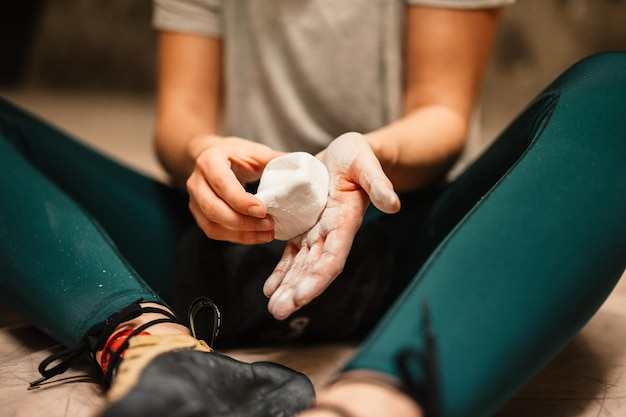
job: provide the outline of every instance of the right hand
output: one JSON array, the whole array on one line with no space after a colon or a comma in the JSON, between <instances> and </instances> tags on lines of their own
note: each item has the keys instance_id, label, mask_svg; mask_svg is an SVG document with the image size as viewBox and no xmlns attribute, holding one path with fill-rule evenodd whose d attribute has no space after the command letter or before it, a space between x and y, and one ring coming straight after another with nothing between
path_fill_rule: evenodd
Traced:
<instances>
[{"instance_id":1,"label":"right hand","mask_svg":"<svg viewBox=\"0 0 626 417\"><path fill-rule=\"evenodd\" d=\"M201 136L193 139L195 163L193 171L186 183L189 196L189 207L198 225L210 239L249 244L269 242L274 238L274 222L267 214L267 209L263 203L244 189L244 184L259 179L264 168L269 161L283 154L265 145L236 137Z\"/></svg>"}]
</instances>

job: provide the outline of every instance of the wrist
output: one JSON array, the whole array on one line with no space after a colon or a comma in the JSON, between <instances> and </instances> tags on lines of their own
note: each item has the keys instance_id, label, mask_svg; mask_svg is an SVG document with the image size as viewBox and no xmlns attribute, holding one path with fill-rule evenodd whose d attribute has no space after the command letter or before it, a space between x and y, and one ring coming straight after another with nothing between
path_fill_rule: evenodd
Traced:
<instances>
[{"instance_id":1,"label":"wrist","mask_svg":"<svg viewBox=\"0 0 626 417\"><path fill-rule=\"evenodd\" d=\"M189 157L191 161L195 162L200 155L207 149L217 142L223 139L221 136L212 134L199 134L191 137L187 142L186 148L186 152Z\"/></svg>"}]
</instances>

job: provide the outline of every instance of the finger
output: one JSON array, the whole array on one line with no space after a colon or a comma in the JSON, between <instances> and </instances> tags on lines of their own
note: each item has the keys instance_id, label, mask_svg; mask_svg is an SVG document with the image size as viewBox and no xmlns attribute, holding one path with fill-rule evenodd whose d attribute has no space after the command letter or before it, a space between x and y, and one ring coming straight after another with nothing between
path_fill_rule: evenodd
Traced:
<instances>
[{"instance_id":1,"label":"finger","mask_svg":"<svg viewBox=\"0 0 626 417\"><path fill-rule=\"evenodd\" d=\"M203 176L207 181L209 186L221 200L225 201L227 205L236 211L242 214L258 218L266 218L267 212L265 205L258 199L246 191L232 169L229 162L220 158L207 156L202 162L201 168L203 172Z\"/></svg>"},{"instance_id":2,"label":"finger","mask_svg":"<svg viewBox=\"0 0 626 417\"><path fill-rule=\"evenodd\" d=\"M358 229L360 223L356 217L350 221L341 212L340 208L345 208L345 204L338 207L327 207L319 222L306 234L302 238L300 246L304 248L299 251L289 269L269 306L272 313L276 315L289 314L307 304L322 293L339 274L343 269L353 241L354 235ZM335 227L338 222L343 227ZM303 250L308 247L307 251Z\"/></svg>"},{"instance_id":3,"label":"finger","mask_svg":"<svg viewBox=\"0 0 626 417\"><path fill-rule=\"evenodd\" d=\"M317 240L309 245L307 250L300 250L285 277L270 299L268 309L276 319L283 319L309 303L326 289L339 274L343 268L345 257L349 251L350 243L348 247L338 251L336 248L337 244L333 244L334 234L330 233L330 239ZM314 233L313 236L321 236Z\"/></svg>"},{"instance_id":4,"label":"finger","mask_svg":"<svg viewBox=\"0 0 626 417\"><path fill-rule=\"evenodd\" d=\"M267 279L264 284L263 291L265 296L269 298L273 295L276 290L280 285L290 269L294 258L298 251L298 249L294 244L287 243L287 244L281 258L272 273Z\"/></svg>"},{"instance_id":5,"label":"finger","mask_svg":"<svg viewBox=\"0 0 626 417\"><path fill-rule=\"evenodd\" d=\"M205 234L208 237L215 240L227 241L236 243L249 244L254 244L270 242L274 239L274 234L273 230L265 231L246 231L228 228L220 224L207 219L203 214L194 201L190 201L189 207L192 214L195 219L197 224Z\"/></svg>"},{"instance_id":6,"label":"finger","mask_svg":"<svg viewBox=\"0 0 626 417\"><path fill-rule=\"evenodd\" d=\"M295 277L288 282L284 282L273 294L268 305L268 309L273 316L280 320L285 319L299 309L308 304L325 290L342 270L343 265L335 259L330 259L324 260L323 257L334 258L334 255L324 254L320 257L320 254L312 254L310 265L315 265L314 269L305 266L297 272L292 272ZM320 261L325 264L325 267L320 269L317 266Z\"/></svg>"},{"instance_id":7,"label":"finger","mask_svg":"<svg viewBox=\"0 0 626 417\"><path fill-rule=\"evenodd\" d=\"M268 216L261 219L241 214L233 209L212 190L204 180L194 180L188 187L190 194L190 201L193 201L195 206L208 220L235 230L248 231L270 231L274 229L274 222L272 218Z\"/></svg>"},{"instance_id":8,"label":"finger","mask_svg":"<svg viewBox=\"0 0 626 417\"><path fill-rule=\"evenodd\" d=\"M295 293L294 287L288 286L281 286L271 297L268 303L268 310L276 320L283 320L290 316L294 312L298 309L294 302L293 294Z\"/></svg>"},{"instance_id":9,"label":"finger","mask_svg":"<svg viewBox=\"0 0 626 417\"><path fill-rule=\"evenodd\" d=\"M377 177L370 182L366 191L373 205L384 213L390 214L397 213L400 209L401 205L399 196L395 192L391 183L386 177Z\"/></svg>"},{"instance_id":10,"label":"finger","mask_svg":"<svg viewBox=\"0 0 626 417\"><path fill-rule=\"evenodd\" d=\"M280 283L279 288L282 287L293 286L302 270L302 266L307 258L309 252L309 248L305 245L293 245L298 249L293 252L288 267L286 267L284 275Z\"/></svg>"},{"instance_id":11,"label":"finger","mask_svg":"<svg viewBox=\"0 0 626 417\"><path fill-rule=\"evenodd\" d=\"M273 293L268 303L268 310L276 319L281 320L286 318L302 306L297 304L294 297L296 289L307 276L307 260L311 254L311 249L306 246L301 246L293 259L289 268L286 272L279 285Z\"/></svg>"},{"instance_id":12,"label":"finger","mask_svg":"<svg viewBox=\"0 0 626 417\"><path fill-rule=\"evenodd\" d=\"M304 269L303 277L298 281L293 297L295 305L300 306L306 305L325 291L334 280L342 272L351 247L350 240L345 244L341 244L342 240L337 239L338 232L333 231L326 238L323 248L317 253L310 257L311 262L310 268Z\"/></svg>"},{"instance_id":13,"label":"finger","mask_svg":"<svg viewBox=\"0 0 626 417\"><path fill-rule=\"evenodd\" d=\"M358 167L356 172L359 172L358 182L368 195L373 205L380 210L386 213L391 214L398 212L400 209L400 199L394 190L393 185L383 171L379 161L372 154L371 157L359 159L355 161Z\"/></svg>"}]
</instances>

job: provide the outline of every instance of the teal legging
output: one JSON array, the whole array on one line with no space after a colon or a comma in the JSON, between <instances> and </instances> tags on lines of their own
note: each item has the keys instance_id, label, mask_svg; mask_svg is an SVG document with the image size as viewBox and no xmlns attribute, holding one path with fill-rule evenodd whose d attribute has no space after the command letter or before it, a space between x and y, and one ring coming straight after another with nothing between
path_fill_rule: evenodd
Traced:
<instances>
[{"instance_id":1,"label":"teal legging","mask_svg":"<svg viewBox=\"0 0 626 417\"><path fill-rule=\"evenodd\" d=\"M140 175L106 158L4 101L0 100L0 296L2 301L51 336L67 346L76 346L88 329L139 298L163 303L170 290L176 242L182 231L192 223L185 195ZM140 277L150 282L148 287Z\"/></svg>"},{"instance_id":2,"label":"teal legging","mask_svg":"<svg viewBox=\"0 0 626 417\"><path fill-rule=\"evenodd\" d=\"M402 221L413 222L412 212L377 219L397 237L395 274L408 275L411 282L345 369L373 369L406 379L397 359L402 351L424 353L421 303L428 302L437 339L444 416L484 416L494 411L577 332L608 295L623 270L626 257L626 108L626 53L596 55L572 68L527 108L480 159L435 202L419 237L402 230ZM63 344L74 347L89 328L140 297L165 303L169 296L176 240L192 223L183 195L114 163L3 101L0 105L0 295L2 301ZM423 362L408 363L410 379L420 386L426 383ZM432 253L416 275L416 260Z\"/></svg>"},{"instance_id":3,"label":"teal legging","mask_svg":"<svg viewBox=\"0 0 626 417\"><path fill-rule=\"evenodd\" d=\"M373 369L406 380L406 367L415 385L426 384L427 368L417 360L400 360L400 353L413 352L424 357L426 352L421 304L427 301L438 347L442 416L490 416L567 343L596 311L616 284L626 265L626 52L597 54L574 66L551 85L516 119L497 141L439 200L431 214L440 224L454 222L454 226L368 338L346 369ZM407 245L405 257L411 257L411 247ZM465 213L468 202L474 205ZM486 192L477 196L476 189Z\"/></svg>"}]
</instances>

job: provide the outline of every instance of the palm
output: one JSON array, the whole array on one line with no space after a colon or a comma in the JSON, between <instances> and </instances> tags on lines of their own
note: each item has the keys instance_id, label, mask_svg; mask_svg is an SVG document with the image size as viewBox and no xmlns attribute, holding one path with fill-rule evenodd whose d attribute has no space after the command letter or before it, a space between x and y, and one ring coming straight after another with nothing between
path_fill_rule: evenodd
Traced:
<instances>
[{"instance_id":1,"label":"palm","mask_svg":"<svg viewBox=\"0 0 626 417\"><path fill-rule=\"evenodd\" d=\"M398 211L399 203L389 180L385 177L380 165L362 136L357 134L346 134L337 139L319 156L328 168L330 176L329 200L316 225L309 231L289 241L281 258L274 271L265 284L264 293L271 298L268 307L271 313L278 319L283 319L322 293L342 271L354 238L370 200L368 193L375 196L372 200L377 207L387 212Z\"/></svg>"}]
</instances>

